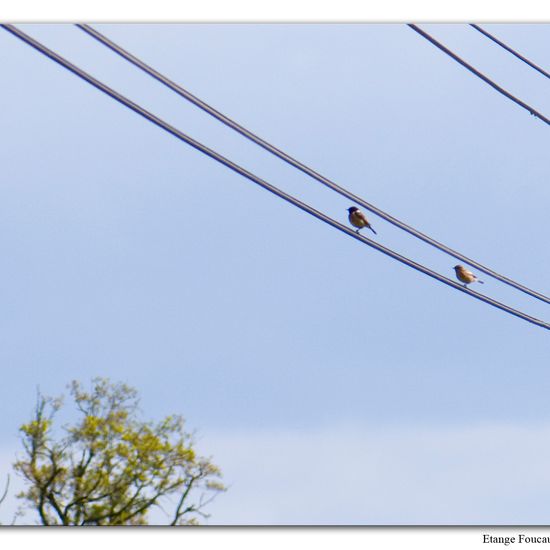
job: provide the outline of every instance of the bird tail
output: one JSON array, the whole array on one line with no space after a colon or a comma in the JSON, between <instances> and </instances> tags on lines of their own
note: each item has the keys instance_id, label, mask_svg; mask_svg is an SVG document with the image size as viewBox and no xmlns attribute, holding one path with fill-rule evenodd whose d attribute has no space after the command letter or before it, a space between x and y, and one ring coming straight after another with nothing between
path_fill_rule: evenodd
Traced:
<instances>
[{"instance_id":1,"label":"bird tail","mask_svg":"<svg viewBox=\"0 0 550 550\"><path fill-rule=\"evenodd\" d=\"M373 229L371 225L368 226L371 231L376 235L377 235L377 232Z\"/></svg>"}]
</instances>

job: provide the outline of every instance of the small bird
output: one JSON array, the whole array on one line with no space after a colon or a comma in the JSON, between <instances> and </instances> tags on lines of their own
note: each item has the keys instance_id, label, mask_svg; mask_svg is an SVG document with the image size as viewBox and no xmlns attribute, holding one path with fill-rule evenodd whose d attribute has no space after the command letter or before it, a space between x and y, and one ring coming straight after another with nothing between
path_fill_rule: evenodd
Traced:
<instances>
[{"instance_id":1,"label":"small bird","mask_svg":"<svg viewBox=\"0 0 550 550\"><path fill-rule=\"evenodd\" d=\"M356 207L349 207L348 210L349 214L348 218L352 226L358 228L356 232L359 233L360 229L367 227L375 234L378 234L372 227L365 214L360 210Z\"/></svg>"},{"instance_id":2,"label":"small bird","mask_svg":"<svg viewBox=\"0 0 550 550\"><path fill-rule=\"evenodd\" d=\"M467 288L467 285L473 282L477 282L483 284L485 283L478 279L479 278L470 271L461 265L456 265L454 268L457 279L463 283L465 288Z\"/></svg>"}]
</instances>

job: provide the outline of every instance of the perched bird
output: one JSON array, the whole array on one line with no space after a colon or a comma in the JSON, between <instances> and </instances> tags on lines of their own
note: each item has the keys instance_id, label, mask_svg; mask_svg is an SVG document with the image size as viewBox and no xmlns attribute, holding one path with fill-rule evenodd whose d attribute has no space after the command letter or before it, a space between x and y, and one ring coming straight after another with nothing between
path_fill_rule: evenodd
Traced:
<instances>
[{"instance_id":1,"label":"perched bird","mask_svg":"<svg viewBox=\"0 0 550 550\"><path fill-rule=\"evenodd\" d=\"M466 288L469 283L476 282L483 284L483 281L479 280L477 276L467 269L461 265L454 266L454 268L457 279L463 283Z\"/></svg>"},{"instance_id":2,"label":"perched bird","mask_svg":"<svg viewBox=\"0 0 550 550\"><path fill-rule=\"evenodd\" d=\"M360 210L356 207L349 207L348 210L349 214L348 218L352 226L358 228L356 232L359 233L360 229L367 227L375 234L377 234L370 224L365 214Z\"/></svg>"}]
</instances>

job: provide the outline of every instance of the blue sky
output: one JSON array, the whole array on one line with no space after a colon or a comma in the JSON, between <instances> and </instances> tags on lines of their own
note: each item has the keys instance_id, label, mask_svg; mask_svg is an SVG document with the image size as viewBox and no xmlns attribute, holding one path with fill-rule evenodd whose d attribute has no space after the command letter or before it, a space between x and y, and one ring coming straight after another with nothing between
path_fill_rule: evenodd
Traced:
<instances>
[{"instance_id":1,"label":"blue sky","mask_svg":"<svg viewBox=\"0 0 550 550\"><path fill-rule=\"evenodd\" d=\"M60 394L70 380L106 376L138 388L148 418L179 412L198 433L200 452L213 455L231 488L211 506L211 523L423 524L438 523L547 523L550 506L550 410L548 404L550 345L548 333L442 285L325 226L171 137L3 31L0 35L0 61L3 66L0 209L1 272L0 356L5 378L0 390L0 461L5 472L19 444L17 428L31 413L37 384L45 394ZM549 128L487 86L404 25L136 25L97 25L98 29L195 94L308 165L405 222L532 288L548 294ZM185 132L276 185L344 222L349 202L256 147L161 86L71 25L21 25L22 29ZM547 115L550 111L549 81L466 25L430 24L423 27L512 92ZM486 28L546 69L550 66L550 25L496 25ZM451 277L456 262L373 216L378 241ZM482 292L548 321L548 306L486 277ZM4 522L13 502L2 508Z\"/></svg>"}]
</instances>

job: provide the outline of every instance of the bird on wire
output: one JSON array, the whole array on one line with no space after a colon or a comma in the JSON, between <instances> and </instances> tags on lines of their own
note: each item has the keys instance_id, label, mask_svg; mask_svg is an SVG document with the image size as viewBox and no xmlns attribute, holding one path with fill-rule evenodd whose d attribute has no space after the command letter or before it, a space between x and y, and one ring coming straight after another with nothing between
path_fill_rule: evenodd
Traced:
<instances>
[{"instance_id":1,"label":"bird on wire","mask_svg":"<svg viewBox=\"0 0 550 550\"><path fill-rule=\"evenodd\" d=\"M361 228L368 227L374 234L378 234L372 227L365 214L360 210L356 206L348 208L349 215L348 217L351 225L357 228L357 232L358 234Z\"/></svg>"},{"instance_id":2,"label":"bird on wire","mask_svg":"<svg viewBox=\"0 0 550 550\"><path fill-rule=\"evenodd\" d=\"M454 268L457 279L463 283L464 283L464 287L473 282L477 282L481 284L485 284L479 278L470 271L461 265L456 265Z\"/></svg>"}]
</instances>

